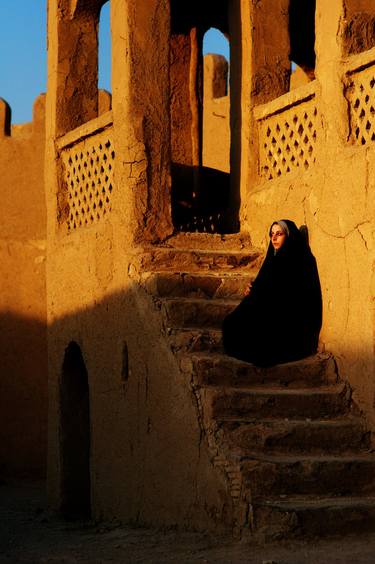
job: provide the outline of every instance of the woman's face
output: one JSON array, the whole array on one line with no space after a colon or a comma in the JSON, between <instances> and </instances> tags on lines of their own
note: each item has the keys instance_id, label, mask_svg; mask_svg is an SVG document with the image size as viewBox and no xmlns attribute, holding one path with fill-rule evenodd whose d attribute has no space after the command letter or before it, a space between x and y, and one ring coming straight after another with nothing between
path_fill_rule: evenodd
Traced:
<instances>
[{"instance_id":1,"label":"woman's face","mask_svg":"<svg viewBox=\"0 0 375 564\"><path fill-rule=\"evenodd\" d=\"M271 241L272 245L275 250L279 250L281 248L285 241L286 237L286 235L278 224L274 224L271 229Z\"/></svg>"}]
</instances>

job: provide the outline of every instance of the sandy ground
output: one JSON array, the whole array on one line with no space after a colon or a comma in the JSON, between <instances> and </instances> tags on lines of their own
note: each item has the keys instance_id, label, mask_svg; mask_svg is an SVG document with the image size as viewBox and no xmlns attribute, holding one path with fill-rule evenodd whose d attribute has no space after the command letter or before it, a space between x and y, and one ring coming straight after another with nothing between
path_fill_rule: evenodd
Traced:
<instances>
[{"instance_id":1,"label":"sandy ground","mask_svg":"<svg viewBox=\"0 0 375 564\"><path fill-rule=\"evenodd\" d=\"M28 483L16 484L2 483L0 487L0 563L15 564L66 564L87 563L98 564L110 562L129 564L162 564L166 563L187 564L302 564L336 564L340 563L375 564L375 536L351 537L306 543L296 543L263 547L237 543L203 534L153 530L118 526L117 524L71 523L65 522L47 511L43 484Z\"/></svg>"}]
</instances>

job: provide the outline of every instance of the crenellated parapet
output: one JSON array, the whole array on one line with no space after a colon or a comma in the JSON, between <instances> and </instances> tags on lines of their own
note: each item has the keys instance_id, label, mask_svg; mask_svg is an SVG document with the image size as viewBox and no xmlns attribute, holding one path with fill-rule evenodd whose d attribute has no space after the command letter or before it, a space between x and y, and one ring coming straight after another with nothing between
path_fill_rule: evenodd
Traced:
<instances>
[{"instance_id":1,"label":"crenellated parapet","mask_svg":"<svg viewBox=\"0 0 375 564\"><path fill-rule=\"evenodd\" d=\"M46 214L44 182L45 112L45 94L36 98L33 108L33 118L30 123L11 125L11 108L5 100L0 100L0 160L1 182L0 231L0 318L2 373L2 390L0 401L1 424L0 429L0 467L4 475L44 476L46 470L47 396L46 284Z\"/></svg>"},{"instance_id":2,"label":"crenellated parapet","mask_svg":"<svg viewBox=\"0 0 375 564\"><path fill-rule=\"evenodd\" d=\"M11 113L11 109L8 103L2 98L0 98L0 138L5 137L10 135Z\"/></svg>"},{"instance_id":3,"label":"crenellated parapet","mask_svg":"<svg viewBox=\"0 0 375 564\"><path fill-rule=\"evenodd\" d=\"M0 98L0 140L4 138L18 139L25 139L37 136L44 140L45 134L45 106L46 96L43 92L35 100L33 106L32 121L19 124L12 124L11 118L12 114L11 107L4 99Z\"/></svg>"},{"instance_id":4,"label":"crenellated parapet","mask_svg":"<svg viewBox=\"0 0 375 564\"><path fill-rule=\"evenodd\" d=\"M215 99L223 97L228 94L228 78L229 66L228 62L224 56L216 54L208 54L204 56L204 99Z\"/></svg>"}]
</instances>

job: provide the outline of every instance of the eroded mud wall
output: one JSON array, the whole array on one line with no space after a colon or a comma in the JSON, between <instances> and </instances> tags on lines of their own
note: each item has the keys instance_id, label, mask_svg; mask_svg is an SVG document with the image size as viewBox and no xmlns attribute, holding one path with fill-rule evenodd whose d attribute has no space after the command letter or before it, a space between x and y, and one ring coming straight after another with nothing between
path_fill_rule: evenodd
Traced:
<instances>
[{"instance_id":1,"label":"eroded mud wall","mask_svg":"<svg viewBox=\"0 0 375 564\"><path fill-rule=\"evenodd\" d=\"M374 4L369 0L344 0L344 13L341 23L341 27L343 51L344 55L351 55L363 52L375 46L375 23Z\"/></svg>"},{"instance_id":2,"label":"eroded mud wall","mask_svg":"<svg viewBox=\"0 0 375 564\"><path fill-rule=\"evenodd\" d=\"M169 20L168 3L151 0L146 2L111 0L113 67L113 93L112 110L59 137L59 117L64 68L58 53L70 51L57 20L65 15L57 11L55 2L49 2L49 65L46 167L48 222L48 269L49 415L48 487L51 506L62 508L62 444L60 430L61 385L65 352L71 341L79 346L87 373L90 403L90 447L91 509L94 517L107 519L113 517L132 522L205 528L226 527L232 509L225 501L225 478L212 466L199 422L197 407L190 380L182 373L167 343L160 311L152 296L141 284L144 273L141 256L152 240L170 235L170 195L168 181Z\"/></svg>"},{"instance_id":3,"label":"eroded mud wall","mask_svg":"<svg viewBox=\"0 0 375 564\"><path fill-rule=\"evenodd\" d=\"M344 14L343 3L339 0L328 4L317 1L316 72L317 80L295 91L297 98L292 93L254 110L257 120L259 147L257 153L259 157L254 184L248 187L248 207L245 213L254 244L266 247L268 226L277 218L287 218L308 226L312 251L317 259L322 286L324 310L321 338L322 346L335 355L342 378L348 379L353 389L354 399L366 415L371 429L375 426L374 407L375 392L374 369L374 261L375 257L374 172L375 161L371 94L374 76L374 51L364 52L355 59L342 59L344 36L336 34Z\"/></svg>"},{"instance_id":4,"label":"eroded mud wall","mask_svg":"<svg viewBox=\"0 0 375 564\"><path fill-rule=\"evenodd\" d=\"M0 308L0 473L9 476L21 475L38 476L45 474L46 458L47 404L46 280L46 216L44 182L44 125L45 121L44 96L40 96L35 102L32 123L10 127L5 103L1 102L3 120L0 133L0 166L2 181L2 202L0 208L0 277L1 283Z\"/></svg>"}]
</instances>

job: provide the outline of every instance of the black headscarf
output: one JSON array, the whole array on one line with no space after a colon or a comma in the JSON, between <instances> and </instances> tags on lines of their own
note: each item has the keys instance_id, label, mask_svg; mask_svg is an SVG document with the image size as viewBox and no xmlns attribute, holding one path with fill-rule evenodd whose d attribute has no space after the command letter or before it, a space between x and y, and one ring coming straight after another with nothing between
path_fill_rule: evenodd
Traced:
<instances>
[{"instance_id":1,"label":"black headscarf","mask_svg":"<svg viewBox=\"0 0 375 564\"><path fill-rule=\"evenodd\" d=\"M272 223L270 230L277 223L285 233L287 227L286 237L283 245L276 252L270 241L265 259L248 295L234 311L223 322L223 342L227 353L238 358L260 365L269 365L294 360L308 356L316 352L322 319L322 305L320 283L316 263L306 239L293 222L289 220Z\"/></svg>"}]
</instances>

